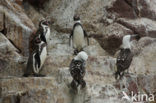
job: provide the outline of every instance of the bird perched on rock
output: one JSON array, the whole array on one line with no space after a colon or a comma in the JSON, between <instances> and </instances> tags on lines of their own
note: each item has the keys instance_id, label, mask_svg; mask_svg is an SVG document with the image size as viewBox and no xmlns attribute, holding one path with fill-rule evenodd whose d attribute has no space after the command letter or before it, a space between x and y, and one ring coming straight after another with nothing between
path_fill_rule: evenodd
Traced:
<instances>
[{"instance_id":1,"label":"bird perched on rock","mask_svg":"<svg viewBox=\"0 0 156 103\"><path fill-rule=\"evenodd\" d=\"M120 79L123 77L125 69L126 70L128 70L129 67L133 58L133 54L131 50L131 42L129 41L136 39L134 40L139 40L140 38L140 36L138 35L125 35L123 38L122 42L122 46L120 50L119 54L117 58L116 67L117 65L117 70L115 74L115 78L117 79L119 75Z\"/></svg>"},{"instance_id":2,"label":"bird perched on rock","mask_svg":"<svg viewBox=\"0 0 156 103\"><path fill-rule=\"evenodd\" d=\"M39 74L44 63L46 59L47 55L47 50L46 46L47 44L41 40L40 35L37 35L39 36L35 38L34 43L34 49L32 53L30 54L29 55L29 56L26 69L23 76L26 77L30 75L37 76L44 76L40 74Z\"/></svg>"},{"instance_id":3,"label":"bird perched on rock","mask_svg":"<svg viewBox=\"0 0 156 103\"><path fill-rule=\"evenodd\" d=\"M39 35L40 35L41 41L45 42L47 45L48 40L49 42L50 32L50 27L49 26L50 22L47 20L41 20L39 23L39 30L38 28L37 33L36 31L33 35L33 38L32 36L29 44L30 51L28 52L30 53L34 50L35 46L35 42L34 42Z\"/></svg>"},{"instance_id":4,"label":"bird perched on rock","mask_svg":"<svg viewBox=\"0 0 156 103\"><path fill-rule=\"evenodd\" d=\"M83 50L86 45L86 40L87 38L87 43L89 46L89 39L87 34L85 30L84 30L82 25L80 21L80 17L76 15L75 15L73 19L74 19L75 23L73 27L73 29L70 35L69 40L69 47L71 44L71 39L72 41L72 45L75 50L74 51L75 56L78 52L83 51Z\"/></svg>"},{"instance_id":5,"label":"bird perched on rock","mask_svg":"<svg viewBox=\"0 0 156 103\"><path fill-rule=\"evenodd\" d=\"M71 87L75 90L77 91L77 88L80 84L82 89L83 88L86 86L86 83L83 78L84 78L86 72L85 65L88 58L88 55L83 51L82 51L78 53L77 56L76 55L72 61L71 60L70 69L69 70L71 75L73 78L72 82L71 83Z\"/></svg>"}]
</instances>

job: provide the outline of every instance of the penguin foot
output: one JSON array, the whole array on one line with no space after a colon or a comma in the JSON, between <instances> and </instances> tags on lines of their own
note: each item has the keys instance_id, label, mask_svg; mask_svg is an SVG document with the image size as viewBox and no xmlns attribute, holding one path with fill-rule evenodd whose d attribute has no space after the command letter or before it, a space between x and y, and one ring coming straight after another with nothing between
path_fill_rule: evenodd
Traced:
<instances>
[{"instance_id":1,"label":"penguin foot","mask_svg":"<svg viewBox=\"0 0 156 103\"><path fill-rule=\"evenodd\" d=\"M23 74L23 77L28 77L30 75L28 74Z\"/></svg>"},{"instance_id":2,"label":"penguin foot","mask_svg":"<svg viewBox=\"0 0 156 103\"><path fill-rule=\"evenodd\" d=\"M81 82L81 89L85 88L86 87L86 83L83 79Z\"/></svg>"},{"instance_id":3,"label":"penguin foot","mask_svg":"<svg viewBox=\"0 0 156 103\"><path fill-rule=\"evenodd\" d=\"M35 77L45 77L47 75L38 74L34 74Z\"/></svg>"}]
</instances>

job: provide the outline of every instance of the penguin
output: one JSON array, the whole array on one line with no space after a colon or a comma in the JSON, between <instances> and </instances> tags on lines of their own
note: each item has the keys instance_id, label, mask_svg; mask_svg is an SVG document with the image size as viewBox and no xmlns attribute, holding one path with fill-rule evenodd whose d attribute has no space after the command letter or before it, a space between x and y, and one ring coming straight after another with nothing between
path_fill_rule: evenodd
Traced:
<instances>
[{"instance_id":1,"label":"penguin","mask_svg":"<svg viewBox=\"0 0 156 103\"><path fill-rule=\"evenodd\" d=\"M129 41L136 40L138 41L140 38L140 36L138 35L125 35L122 40L122 45L119 53L117 57L116 66L117 66L117 70L115 74L115 76L116 80L119 76L120 80L124 75L124 71L127 70L128 70L128 69L131 64L133 58L133 54L131 48L131 42Z\"/></svg>"},{"instance_id":2,"label":"penguin","mask_svg":"<svg viewBox=\"0 0 156 103\"><path fill-rule=\"evenodd\" d=\"M34 51L30 54L28 60L26 70L23 76L26 77L28 77L30 75L36 76L36 77L40 76L44 76L38 73L40 72L43 65L46 59L47 55L47 50L46 46L47 44L41 40L40 35L37 37L36 36L34 43L35 43L35 47Z\"/></svg>"},{"instance_id":3,"label":"penguin","mask_svg":"<svg viewBox=\"0 0 156 103\"><path fill-rule=\"evenodd\" d=\"M74 57L70 64L69 69L71 75L73 79L71 83L71 87L76 91L77 91L77 88L80 84L81 86L81 88L85 88L86 84L86 83L83 78L84 78L86 71L85 67L86 69L86 62L88 58L88 55L83 51L82 51L78 53L77 56Z\"/></svg>"},{"instance_id":4,"label":"penguin","mask_svg":"<svg viewBox=\"0 0 156 103\"><path fill-rule=\"evenodd\" d=\"M39 27L36 33L33 34L32 40L30 40L30 44L29 45L30 49L29 53L31 53L35 48L35 41L37 37L38 39L39 34L41 39L41 40L47 44L48 40L49 42L50 32L50 27L49 26L50 22L46 20L41 20L39 23Z\"/></svg>"},{"instance_id":5,"label":"penguin","mask_svg":"<svg viewBox=\"0 0 156 103\"><path fill-rule=\"evenodd\" d=\"M85 30L84 30L82 25L80 21L80 17L76 15L73 17L73 18L75 22L73 26L73 28L70 35L69 40L69 46L71 46L71 37L72 39L72 45L75 50L74 49L74 53L75 55L81 51L83 51L83 49L86 45L86 40L87 38L87 43L89 46L89 38Z\"/></svg>"},{"instance_id":6,"label":"penguin","mask_svg":"<svg viewBox=\"0 0 156 103\"><path fill-rule=\"evenodd\" d=\"M50 22L46 20L41 20L39 24L39 28L41 32L39 33L41 36L41 40L45 42L46 44L49 40L50 34L50 27L49 26Z\"/></svg>"}]
</instances>

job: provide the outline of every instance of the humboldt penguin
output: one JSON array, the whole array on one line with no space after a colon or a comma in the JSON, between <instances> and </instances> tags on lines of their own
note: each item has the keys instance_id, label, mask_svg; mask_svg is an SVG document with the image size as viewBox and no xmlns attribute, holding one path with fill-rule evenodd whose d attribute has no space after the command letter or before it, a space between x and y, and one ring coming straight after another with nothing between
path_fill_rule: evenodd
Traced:
<instances>
[{"instance_id":1,"label":"humboldt penguin","mask_svg":"<svg viewBox=\"0 0 156 103\"><path fill-rule=\"evenodd\" d=\"M86 84L86 83L83 78L84 78L86 71L85 66L86 68L86 62L88 58L88 55L83 51L82 51L78 53L77 56L76 55L72 61L71 61L69 69L70 73L73 78L72 83L71 81L71 86L76 92L77 90L77 88L80 84L81 86L81 88L85 88Z\"/></svg>"},{"instance_id":2,"label":"humboldt penguin","mask_svg":"<svg viewBox=\"0 0 156 103\"><path fill-rule=\"evenodd\" d=\"M41 20L39 24L39 27L41 32L39 33L41 36L41 40L45 42L46 44L49 40L50 34L50 27L49 26L50 22L46 20Z\"/></svg>"},{"instance_id":3,"label":"humboldt penguin","mask_svg":"<svg viewBox=\"0 0 156 103\"><path fill-rule=\"evenodd\" d=\"M50 22L47 20L41 20L39 23L39 27L37 31L37 32L34 33L32 39L31 41L30 39L30 44L29 45L30 49L29 53L31 53L35 48L35 43L36 37L37 39L40 34L41 41L45 42L47 45L48 40L49 42L50 32L50 27L49 26Z\"/></svg>"},{"instance_id":4,"label":"humboldt penguin","mask_svg":"<svg viewBox=\"0 0 156 103\"><path fill-rule=\"evenodd\" d=\"M69 40L69 47L71 44L71 39L72 41L72 45L75 50L74 49L74 53L75 55L81 51L83 51L84 47L88 46L86 45L86 41L87 39L87 43L89 46L89 39L87 34L85 30L84 30L82 25L80 21L80 17L76 15L73 17L75 23L74 24L73 29L70 35Z\"/></svg>"},{"instance_id":5,"label":"humboldt penguin","mask_svg":"<svg viewBox=\"0 0 156 103\"><path fill-rule=\"evenodd\" d=\"M46 59L47 55L47 50L46 46L47 44L41 40L40 35L39 36L35 38L34 45L35 49L34 50L29 56L27 64L26 70L23 76L26 77L28 77L30 75L36 76L36 77L40 76L44 76L38 73L40 72L43 65Z\"/></svg>"},{"instance_id":6,"label":"humboldt penguin","mask_svg":"<svg viewBox=\"0 0 156 103\"><path fill-rule=\"evenodd\" d=\"M117 65L117 70L115 74L115 78L118 79L118 75L120 79L123 77L124 73L125 70L129 70L128 69L131 63L133 58L133 54L131 50L131 42L129 41L135 40L133 39L138 40L140 39L140 36L138 35L125 35L122 40L122 46L120 50L118 57L117 55L116 67Z\"/></svg>"}]
</instances>

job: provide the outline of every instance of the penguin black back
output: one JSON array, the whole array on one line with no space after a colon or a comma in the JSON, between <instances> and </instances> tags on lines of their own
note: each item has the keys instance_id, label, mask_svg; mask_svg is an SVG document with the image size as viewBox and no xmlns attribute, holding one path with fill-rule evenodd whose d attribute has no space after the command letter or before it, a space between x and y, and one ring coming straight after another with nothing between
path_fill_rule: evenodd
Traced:
<instances>
[{"instance_id":1,"label":"penguin black back","mask_svg":"<svg viewBox=\"0 0 156 103\"><path fill-rule=\"evenodd\" d=\"M70 65L70 72L72 76L75 80L79 80L84 77L85 73L85 63L80 60L75 60L73 59Z\"/></svg>"}]
</instances>

